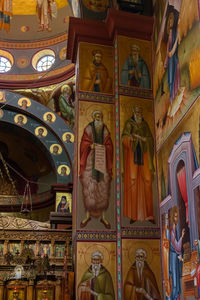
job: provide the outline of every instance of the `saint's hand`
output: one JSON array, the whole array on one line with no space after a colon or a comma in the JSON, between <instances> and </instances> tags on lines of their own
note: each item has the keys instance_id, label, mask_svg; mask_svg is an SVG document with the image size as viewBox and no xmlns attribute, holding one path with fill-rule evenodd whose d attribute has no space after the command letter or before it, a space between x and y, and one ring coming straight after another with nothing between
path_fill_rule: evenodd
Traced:
<instances>
[{"instance_id":1,"label":"saint's hand","mask_svg":"<svg viewBox=\"0 0 200 300\"><path fill-rule=\"evenodd\" d=\"M136 288L136 292L140 293L144 295L146 294L146 292L144 288Z\"/></svg>"},{"instance_id":2,"label":"saint's hand","mask_svg":"<svg viewBox=\"0 0 200 300\"><path fill-rule=\"evenodd\" d=\"M95 79L95 84L100 84L102 82L100 81L102 80L98 79L96 81Z\"/></svg>"},{"instance_id":3,"label":"saint's hand","mask_svg":"<svg viewBox=\"0 0 200 300\"><path fill-rule=\"evenodd\" d=\"M182 229L182 233L181 237L183 238L185 234L185 228Z\"/></svg>"},{"instance_id":4,"label":"saint's hand","mask_svg":"<svg viewBox=\"0 0 200 300\"><path fill-rule=\"evenodd\" d=\"M91 144L90 147L92 149L96 148L95 147L95 144Z\"/></svg>"},{"instance_id":5,"label":"saint's hand","mask_svg":"<svg viewBox=\"0 0 200 300\"><path fill-rule=\"evenodd\" d=\"M179 255L178 257L179 261L183 261L182 255Z\"/></svg>"},{"instance_id":6,"label":"saint's hand","mask_svg":"<svg viewBox=\"0 0 200 300\"><path fill-rule=\"evenodd\" d=\"M91 293L92 292L91 288L85 285L82 285L78 288L82 291L80 292L87 292Z\"/></svg>"},{"instance_id":7,"label":"saint's hand","mask_svg":"<svg viewBox=\"0 0 200 300\"><path fill-rule=\"evenodd\" d=\"M197 240L195 240L194 243L195 246L198 246L199 241Z\"/></svg>"}]
</instances>

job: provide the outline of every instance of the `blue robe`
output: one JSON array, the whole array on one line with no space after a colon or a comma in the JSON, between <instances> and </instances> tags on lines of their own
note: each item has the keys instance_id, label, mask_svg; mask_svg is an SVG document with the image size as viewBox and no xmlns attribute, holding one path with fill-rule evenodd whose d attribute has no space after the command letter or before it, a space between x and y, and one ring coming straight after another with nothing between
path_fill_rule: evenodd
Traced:
<instances>
[{"instance_id":1,"label":"blue robe","mask_svg":"<svg viewBox=\"0 0 200 300\"><path fill-rule=\"evenodd\" d=\"M183 265L182 261L179 260L179 255L181 255L181 252L177 251L172 243L171 239L173 229L171 232L169 254L169 279L171 276L172 280L172 291L170 297L166 297L166 299L171 300L176 300L177 298L181 293L181 285L182 269L182 265ZM175 232L176 240L176 241L182 248L182 242L179 238L179 241L177 235L177 229Z\"/></svg>"},{"instance_id":2,"label":"blue robe","mask_svg":"<svg viewBox=\"0 0 200 300\"><path fill-rule=\"evenodd\" d=\"M138 86L138 87L150 89L151 87L151 81L150 76L147 65L144 60L140 57L139 57L138 61L137 66L134 66L132 56L130 55L125 61L122 67L121 74L121 84L124 85ZM141 77L139 78L136 76L134 76L134 82L133 84L129 84L129 81L133 80L133 75L128 73L128 71L133 70L136 69L141 73Z\"/></svg>"}]
</instances>

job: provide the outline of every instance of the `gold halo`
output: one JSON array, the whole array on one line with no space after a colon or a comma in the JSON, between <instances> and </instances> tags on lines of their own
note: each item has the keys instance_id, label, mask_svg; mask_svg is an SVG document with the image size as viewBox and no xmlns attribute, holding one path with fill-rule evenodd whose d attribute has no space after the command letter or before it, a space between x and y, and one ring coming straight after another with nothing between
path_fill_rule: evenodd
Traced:
<instances>
[{"instance_id":1,"label":"gold halo","mask_svg":"<svg viewBox=\"0 0 200 300\"><path fill-rule=\"evenodd\" d=\"M22 106L22 101L25 100L27 101L27 107L30 107L31 106L31 102L29 98L23 97L24 98L20 98L18 102L18 105L21 106Z\"/></svg>"},{"instance_id":2,"label":"gold halo","mask_svg":"<svg viewBox=\"0 0 200 300\"><path fill-rule=\"evenodd\" d=\"M0 102L5 102L6 101L5 97L5 93L1 91L0 92Z\"/></svg>"},{"instance_id":3,"label":"gold halo","mask_svg":"<svg viewBox=\"0 0 200 300\"><path fill-rule=\"evenodd\" d=\"M132 264L135 260L135 256L136 250L141 249L145 250L146 252L146 257L145 261L146 260L148 264L151 264L153 257L152 249L144 242L136 241L138 242L134 242L134 246L131 246L129 249L128 254L129 260L131 263Z\"/></svg>"},{"instance_id":4,"label":"gold halo","mask_svg":"<svg viewBox=\"0 0 200 300\"><path fill-rule=\"evenodd\" d=\"M62 152L62 147L58 144L52 144L50 147L50 151L53 155L53 148L54 146L58 146L58 154L61 154Z\"/></svg>"},{"instance_id":5,"label":"gold halo","mask_svg":"<svg viewBox=\"0 0 200 300\"><path fill-rule=\"evenodd\" d=\"M23 124L24 126L27 122L27 117L25 115L21 114L17 114L16 116L15 114L14 121L17 125L18 120L17 122L17 120L19 116L22 116L23 118Z\"/></svg>"},{"instance_id":6,"label":"gold halo","mask_svg":"<svg viewBox=\"0 0 200 300\"><path fill-rule=\"evenodd\" d=\"M60 165L57 169L58 174L60 175L61 173L61 168L64 167L67 169L67 172L66 172L68 176L70 173L70 168L66 165L62 164L64 165Z\"/></svg>"},{"instance_id":7,"label":"gold halo","mask_svg":"<svg viewBox=\"0 0 200 300\"><path fill-rule=\"evenodd\" d=\"M73 134L70 132L65 132L62 136L63 141L65 142L66 140L66 136L68 133L71 137L70 140L73 144L74 140L74 134Z\"/></svg>"},{"instance_id":8,"label":"gold halo","mask_svg":"<svg viewBox=\"0 0 200 300\"><path fill-rule=\"evenodd\" d=\"M36 128L35 131L35 135L38 136L38 130L41 128L44 130L43 135L45 138L47 134L47 129L45 127L41 126L40 126Z\"/></svg>"},{"instance_id":9,"label":"gold halo","mask_svg":"<svg viewBox=\"0 0 200 300\"><path fill-rule=\"evenodd\" d=\"M92 245L87 248L85 252L84 257L85 261L88 266L88 268L91 264L91 258L92 252L93 254L96 250L97 251L101 252L103 256L103 260L102 265L106 267L108 264L110 259L110 255L108 249L104 246L101 244L96 244L92 243Z\"/></svg>"},{"instance_id":10,"label":"gold halo","mask_svg":"<svg viewBox=\"0 0 200 300\"><path fill-rule=\"evenodd\" d=\"M108 120L108 111L105 106L103 106L99 104L93 104L89 106L86 112L86 114L88 122L91 122L93 120L92 115L94 111L101 111L103 115L103 120Z\"/></svg>"},{"instance_id":11,"label":"gold halo","mask_svg":"<svg viewBox=\"0 0 200 300\"><path fill-rule=\"evenodd\" d=\"M64 88L68 88L67 89L70 93L70 97L72 93L72 89L68 84L64 84L61 88L61 93L63 93Z\"/></svg>"},{"instance_id":12,"label":"gold halo","mask_svg":"<svg viewBox=\"0 0 200 300\"><path fill-rule=\"evenodd\" d=\"M0 110L0 117L1 119L4 115L4 112L1 108Z\"/></svg>"},{"instance_id":13,"label":"gold halo","mask_svg":"<svg viewBox=\"0 0 200 300\"><path fill-rule=\"evenodd\" d=\"M49 115L49 113L52 117L52 123L55 122L56 118L55 114L54 114L51 112L46 112L43 116L43 120L47 122L48 122L47 119L47 115Z\"/></svg>"}]
</instances>

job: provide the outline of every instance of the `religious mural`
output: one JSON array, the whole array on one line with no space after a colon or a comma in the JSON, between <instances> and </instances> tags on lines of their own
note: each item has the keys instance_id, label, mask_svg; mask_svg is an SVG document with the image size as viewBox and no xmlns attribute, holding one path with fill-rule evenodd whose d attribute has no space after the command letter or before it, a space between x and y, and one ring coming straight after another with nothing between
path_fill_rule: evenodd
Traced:
<instances>
[{"instance_id":1,"label":"religious mural","mask_svg":"<svg viewBox=\"0 0 200 300\"><path fill-rule=\"evenodd\" d=\"M12 300L25 300L26 298L26 287L17 287L19 288L13 287L8 287L6 291L6 296L7 298L5 299Z\"/></svg>"},{"instance_id":2,"label":"religious mural","mask_svg":"<svg viewBox=\"0 0 200 300\"><path fill-rule=\"evenodd\" d=\"M151 89L151 46L150 42L120 36L118 37L119 49L119 69L120 85L125 85L125 86L141 88L147 89Z\"/></svg>"},{"instance_id":3,"label":"religious mural","mask_svg":"<svg viewBox=\"0 0 200 300\"><path fill-rule=\"evenodd\" d=\"M31 100L29 98L23 97L19 99L18 104L20 108L25 110L31 106Z\"/></svg>"},{"instance_id":4,"label":"religious mural","mask_svg":"<svg viewBox=\"0 0 200 300\"><path fill-rule=\"evenodd\" d=\"M93 45L85 43L80 43L79 72L79 90L84 91L102 93L112 94L113 92L113 48L109 47L97 45Z\"/></svg>"},{"instance_id":5,"label":"religious mural","mask_svg":"<svg viewBox=\"0 0 200 300\"><path fill-rule=\"evenodd\" d=\"M109 104L97 104L86 102L80 102L79 107L79 169L79 214L80 225L81 229L87 226L87 229L94 227L99 229L104 228L110 229L114 224L110 224L113 219L114 213L113 192L114 161L113 156L114 130L113 121L114 123L113 105ZM85 210L85 217L83 217L83 213Z\"/></svg>"},{"instance_id":6,"label":"religious mural","mask_svg":"<svg viewBox=\"0 0 200 300\"><path fill-rule=\"evenodd\" d=\"M124 239L122 242L122 252L123 250L122 262L123 270L122 268L123 276L123 300L142 299L162 299L161 279L160 274L161 270L160 261L160 249L159 240L135 240Z\"/></svg>"},{"instance_id":7,"label":"religious mural","mask_svg":"<svg viewBox=\"0 0 200 300\"><path fill-rule=\"evenodd\" d=\"M200 213L200 200L199 185L200 187L199 168L199 129L199 109L200 103L199 98L194 105L176 128L173 133L167 140L167 146L163 145L158 153L158 169L160 209L162 220L162 254L163 262L164 292L167 299L175 299L187 295L192 299L199 299L200 276L199 267L198 243L200 231L199 213Z\"/></svg>"},{"instance_id":8,"label":"religious mural","mask_svg":"<svg viewBox=\"0 0 200 300\"><path fill-rule=\"evenodd\" d=\"M82 11L82 14L83 18L97 20L103 20L105 19L107 14L107 9L112 6L111 5L112 1L110 0L81 0L80 3Z\"/></svg>"},{"instance_id":9,"label":"religious mural","mask_svg":"<svg viewBox=\"0 0 200 300\"><path fill-rule=\"evenodd\" d=\"M50 32L52 30L50 24L52 18L56 18L57 16L57 5L56 1L50 0L37 0L36 12L38 19L38 25L39 23L38 31L42 31L46 30Z\"/></svg>"},{"instance_id":10,"label":"religious mural","mask_svg":"<svg viewBox=\"0 0 200 300\"><path fill-rule=\"evenodd\" d=\"M33 32L39 32L43 36L47 37L51 32L54 34L62 31L61 28L66 21L66 16L73 16L72 9L67 0L41 0L29 1L28 6L26 0L4 0L0 2L0 30L2 30L3 36L8 36L12 39L18 32L18 36L23 36L27 38L28 35L31 40L33 37ZM20 26L16 26L17 18L19 14L21 18Z\"/></svg>"},{"instance_id":11,"label":"religious mural","mask_svg":"<svg viewBox=\"0 0 200 300\"><path fill-rule=\"evenodd\" d=\"M56 193L56 212L67 213L71 213L72 211L72 194L70 193Z\"/></svg>"},{"instance_id":12,"label":"religious mural","mask_svg":"<svg viewBox=\"0 0 200 300\"><path fill-rule=\"evenodd\" d=\"M75 89L73 80L46 87L34 89L20 90L16 91L23 95L31 98L47 107L63 118L67 124L73 129L74 128L75 112ZM29 99L23 96L19 101L19 106L23 109L29 108L31 104ZM56 115L50 111L49 113L46 112L43 118L46 122L54 123L56 119ZM48 114L48 119L46 118ZM29 100L29 102L25 102ZM50 114L52 117L51 119Z\"/></svg>"},{"instance_id":13,"label":"religious mural","mask_svg":"<svg viewBox=\"0 0 200 300\"><path fill-rule=\"evenodd\" d=\"M182 117L187 111L200 92L199 61L199 54L200 40L197 35L199 23L198 1L194 0L190 1L189 5L183 0L180 1L175 0L166 2L159 34L157 32L157 42L155 50L154 69L154 84L153 88L155 99L155 118L157 130L156 131L157 149L159 149L161 145L181 119Z\"/></svg>"},{"instance_id":14,"label":"religious mural","mask_svg":"<svg viewBox=\"0 0 200 300\"><path fill-rule=\"evenodd\" d=\"M120 130L121 134L122 183L123 201L123 221L126 226L132 225L136 226L147 225L152 225L157 223L157 216L158 214L157 209L156 186L155 166L154 147L154 140L153 136L154 130L153 107L152 101L122 96L120 97L120 122L121 126Z\"/></svg>"},{"instance_id":15,"label":"religious mural","mask_svg":"<svg viewBox=\"0 0 200 300\"><path fill-rule=\"evenodd\" d=\"M111 300L115 300L116 274L116 268L115 264L116 256L116 246L114 242L104 242L100 243L88 242L79 242L77 245L77 255L78 259L77 270L77 289L76 300L82 300L89 299L95 296L100 299Z\"/></svg>"}]
</instances>

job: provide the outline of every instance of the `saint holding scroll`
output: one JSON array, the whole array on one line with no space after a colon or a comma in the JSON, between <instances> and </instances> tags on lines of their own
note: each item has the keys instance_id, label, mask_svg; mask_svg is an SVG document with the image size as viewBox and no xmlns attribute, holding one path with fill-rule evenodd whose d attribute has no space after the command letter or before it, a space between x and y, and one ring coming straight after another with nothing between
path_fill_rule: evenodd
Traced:
<instances>
[{"instance_id":1,"label":"saint holding scroll","mask_svg":"<svg viewBox=\"0 0 200 300\"><path fill-rule=\"evenodd\" d=\"M96 217L101 217L100 221L104 224L104 225L108 230L110 228L110 224L106 219L104 214L107 209L109 205L110 189L112 177L113 155L113 146L111 138L110 133L107 127L103 122L103 115L101 111L94 111L92 114L93 122L89 123L84 130L80 146L80 180L82 184L83 198L85 208L86 212L86 218L82 221L80 225L82 228L86 226L89 221L91 220L91 216Z\"/></svg>"}]
</instances>

